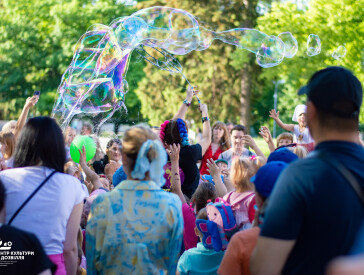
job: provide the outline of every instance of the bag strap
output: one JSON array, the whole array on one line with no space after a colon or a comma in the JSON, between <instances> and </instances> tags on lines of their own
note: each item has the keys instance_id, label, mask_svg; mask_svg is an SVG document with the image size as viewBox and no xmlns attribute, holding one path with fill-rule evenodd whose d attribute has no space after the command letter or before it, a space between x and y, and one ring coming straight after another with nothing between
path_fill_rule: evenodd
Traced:
<instances>
[{"instance_id":1,"label":"bag strap","mask_svg":"<svg viewBox=\"0 0 364 275\"><path fill-rule=\"evenodd\" d=\"M362 204L364 205L364 192L358 181L352 173L341 163L335 159L334 158L330 158L326 155L325 154L320 152L316 152L315 156L329 164L338 170L345 178L354 190L359 198Z\"/></svg>"},{"instance_id":2,"label":"bag strap","mask_svg":"<svg viewBox=\"0 0 364 275\"><path fill-rule=\"evenodd\" d=\"M245 201L249 198L253 196L254 194L254 192L253 192L249 194L242 196L244 195L240 195L231 202L230 204L232 208L235 207L236 204L241 203Z\"/></svg>"},{"instance_id":3,"label":"bag strap","mask_svg":"<svg viewBox=\"0 0 364 275\"><path fill-rule=\"evenodd\" d=\"M33 192L23 203L17 210L10 219L8 223L9 226L15 218L19 213L31 199L41 188L57 171L53 171L36 189Z\"/></svg>"}]
</instances>

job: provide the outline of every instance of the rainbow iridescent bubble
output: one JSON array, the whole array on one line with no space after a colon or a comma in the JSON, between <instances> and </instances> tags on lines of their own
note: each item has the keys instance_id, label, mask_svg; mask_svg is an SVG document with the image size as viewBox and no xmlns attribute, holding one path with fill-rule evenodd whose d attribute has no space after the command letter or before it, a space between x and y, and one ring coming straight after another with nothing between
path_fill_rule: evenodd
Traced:
<instances>
[{"instance_id":1,"label":"rainbow iridescent bubble","mask_svg":"<svg viewBox=\"0 0 364 275\"><path fill-rule=\"evenodd\" d=\"M321 41L318 35L312 34L310 34L307 41L307 55L309 56L313 56L318 55L321 51Z\"/></svg>"},{"instance_id":2,"label":"rainbow iridescent bubble","mask_svg":"<svg viewBox=\"0 0 364 275\"><path fill-rule=\"evenodd\" d=\"M185 55L194 50L201 51L209 48L215 39L249 51L255 54L257 63L264 68L276 66L282 62L285 57L292 58L296 53L298 48L296 39L290 33L286 32L276 36L271 36L254 29L242 28L233 29L220 32L211 31L200 25L194 16L183 10L166 7L151 7L137 12L129 16L116 19L108 26L97 24L91 26L79 40L76 46L72 62L63 75L58 91L58 96L53 109L52 115L58 118L63 127L67 126L73 116L81 113L95 115L101 113L107 114L99 125L112 116L114 112L120 108L125 107L124 102L128 87L126 76L131 54L134 50L145 59L161 69L174 73L182 73L182 67L174 55Z\"/></svg>"}]
</instances>

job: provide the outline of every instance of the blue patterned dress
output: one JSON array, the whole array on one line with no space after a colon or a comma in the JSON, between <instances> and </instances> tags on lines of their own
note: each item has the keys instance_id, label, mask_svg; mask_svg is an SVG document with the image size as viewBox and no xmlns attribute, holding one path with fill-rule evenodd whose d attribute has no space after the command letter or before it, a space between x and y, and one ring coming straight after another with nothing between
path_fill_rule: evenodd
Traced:
<instances>
[{"instance_id":1,"label":"blue patterned dress","mask_svg":"<svg viewBox=\"0 0 364 275\"><path fill-rule=\"evenodd\" d=\"M164 191L152 181L141 181L127 180L122 182L111 192L99 195L93 202L86 230L86 246L87 274L175 274L179 254L182 242L183 224L183 219L180 199L175 195Z\"/></svg>"}]
</instances>

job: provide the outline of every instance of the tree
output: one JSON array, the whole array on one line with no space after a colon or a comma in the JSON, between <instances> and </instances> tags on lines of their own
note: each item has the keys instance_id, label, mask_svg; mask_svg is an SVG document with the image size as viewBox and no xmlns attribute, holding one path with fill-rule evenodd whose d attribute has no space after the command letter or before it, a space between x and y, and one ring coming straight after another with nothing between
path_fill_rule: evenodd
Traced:
<instances>
[{"instance_id":1,"label":"tree","mask_svg":"<svg viewBox=\"0 0 364 275\"><path fill-rule=\"evenodd\" d=\"M41 90L40 100L37 106L37 111L35 115L47 115L51 113L55 98L57 88L60 83L62 74L71 63L74 47L81 36L92 24L97 23L109 25L116 17L127 16L135 11L133 7L122 4L118 1L112 0L89 1L83 0L62 1L54 0L24 0L12 1L4 0L0 12L0 100L0 118L5 119L12 119L17 118L27 97L33 94L33 90ZM137 113L140 105L133 90L137 85L133 84L127 96L126 104L129 109L128 122L132 121L137 118ZM140 66L136 66L136 70L141 70ZM129 71L133 73L133 68Z\"/></svg>"},{"instance_id":2,"label":"tree","mask_svg":"<svg viewBox=\"0 0 364 275\"><path fill-rule=\"evenodd\" d=\"M289 122L291 120L294 109L297 104L304 103L306 98L297 96L297 91L301 86L306 84L311 75L318 70L330 66L343 66L353 71L362 83L364 82L363 64L364 56L364 41L360 38L364 37L364 0L353 0L331 1L316 0L310 1L310 5L304 9L298 9L296 5L287 2L283 3L273 3L271 11L258 18L257 23L257 28L262 31L273 35L277 35L282 32L289 31L294 35L298 42L299 48L296 56L291 59L285 58L281 64L275 67L267 69L263 69L260 78L263 82L266 90L261 94L262 99L254 103L252 107L259 110L256 117L257 122L256 127L268 121L268 111L273 108L273 101L270 99L271 104L265 105L260 105L264 98L268 98L272 99L274 87L273 81L283 79L286 83L282 86L284 91L279 97L278 107L283 120ZM306 51L306 42L309 34L315 34L319 36L322 44L321 53L315 56L307 56ZM340 45L345 45L347 52L346 56L339 60L335 60L331 55ZM363 108L359 119L362 121L364 117Z\"/></svg>"},{"instance_id":3,"label":"tree","mask_svg":"<svg viewBox=\"0 0 364 275\"><path fill-rule=\"evenodd\" d=\"M182 65L184 74L193 86L198 86L202 102L208 104L210 117L213 121L218 120L249 123L245 119L248 115L239 116L239 111L249 112L249 92L252 87L251 81L255 77L250 77L252 64L250 60L244 68L236 68L232 66L231 55L237 48L215 40L209 49L200 52L194 51L184 56L176 56ZM146 77L140 83L136 92L142 103L142 113L155 125L160 124L163 120L172 118L185 97L185 93L188 83L180 74L172 75L163 71L148 63L144 70ZM202 25L210 29L220 31L254 25L256 16L255 7L258 1L229 1L225 0L219 1L180 1L166 0L164 1L148 1L139 3L138 8L144 8L159 5L182 9L194 15ZM195 121L200 121L200 115L194 102L187 116ZM242 88L244 89L241 95Z\"/></svg>"}]
</instances>

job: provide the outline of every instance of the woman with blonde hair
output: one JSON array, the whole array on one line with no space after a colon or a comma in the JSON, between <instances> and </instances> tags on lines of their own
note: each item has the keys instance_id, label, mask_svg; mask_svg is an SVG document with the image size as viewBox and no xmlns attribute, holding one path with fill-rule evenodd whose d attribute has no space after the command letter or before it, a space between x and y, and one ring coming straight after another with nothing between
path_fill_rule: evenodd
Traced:
<instances>
[{"instance_id":1,"label":"woman with blonde hair","mask_svg":"<svg viewBox=\"0 0 364 275\"><path fill-rule=\"evenodd\" d=\"M113 273L116 269L119 274L175 274L179 252L182 244L183 222L180 198L174 194L164 192L161 188L165 183L163 166L167 163L167 153L156 135L149 129L137 125L126 131L123 140L122 157L123 167L128 179L118 184L113 191L97 196L92 205L86 230L86 244L87 272L91 274L102 274Z\"/></svg>"},{"instance_id":2,"label":"woman with blonde hair","mask_svg":"<svg viewBox=\"0 0 364 275\"><path fill-rule=\"evenodd\" d=\"M208 148L203 156L200 168L200 173L201 175L205 174L209 174L207 164L207 160L210 159L217 160L220 154L227 150L231 148L230 140L230 136L227 129L226 125L222 122L218 121L217 120L212 127L212 137L210 146Z\"/></svg>"}]
</instances>

